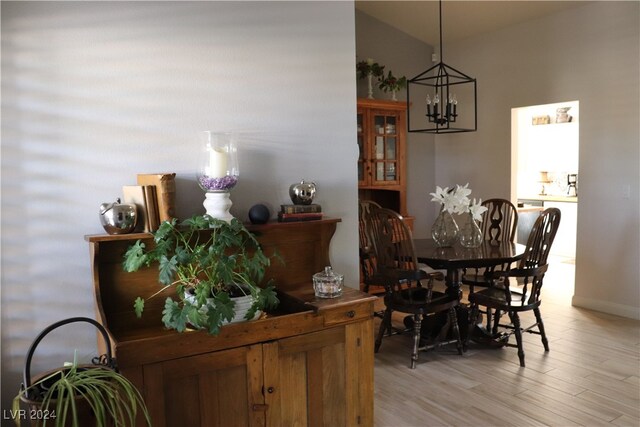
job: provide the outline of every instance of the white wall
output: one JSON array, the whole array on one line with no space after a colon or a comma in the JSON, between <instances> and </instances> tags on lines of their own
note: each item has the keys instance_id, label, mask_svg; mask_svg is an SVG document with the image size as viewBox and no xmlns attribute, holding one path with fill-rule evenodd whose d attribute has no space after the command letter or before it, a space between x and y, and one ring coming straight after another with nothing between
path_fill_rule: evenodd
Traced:
<instances>
[{"instance_id":1,"label":"white wall","mask_svg":"<svg viewBox=\"0 0 640 427\"><path fill-rule=\"evenodd\" d=\"M510 128L511 108L572 100L580 101L580 151L579 155L580 183L574 305L590 308L634 318L640 318L640 274L638 262L640 258L640 138L639 125L640 107L639 24L640 2L597 2L445 47L448 63L478 79L478 132L436 137L436 182L468 182L476 195L484 197L510 197Z\"/></svg>"},{"instance_id":2,"label":"white wall","mask_svg":"<svg viewBox=\"0 0 640 427\"><path fill-rule=\"evenodd\" d=\"M195 182L197 135L202 130L236 130L242 135L239 148L240 182L232 192L233 214L244 221L251 205L264 202L274 209L289 201L288 186L303 178L318 183L317 199L328 216L343 218L331 246L331 259L335 270L345 274L348 285L358 284L357 250L356 109L354 11L352 2L100 2L2 2L2 408L17 391L26 349L39 331L56 320L77 315L93 316L93 293L86 234L103 233L98 216L98 206L119 196L123 184L134 184L137 172L177 172L178 217L204 212L202 192ZM39 362L46 369L71 358L70 351L84 342L88 355L93 351L94 332L83 328L76 334L64 334L47 347ZM64 358L52 363L54 355Z\"/></svg>"}]
</instances>

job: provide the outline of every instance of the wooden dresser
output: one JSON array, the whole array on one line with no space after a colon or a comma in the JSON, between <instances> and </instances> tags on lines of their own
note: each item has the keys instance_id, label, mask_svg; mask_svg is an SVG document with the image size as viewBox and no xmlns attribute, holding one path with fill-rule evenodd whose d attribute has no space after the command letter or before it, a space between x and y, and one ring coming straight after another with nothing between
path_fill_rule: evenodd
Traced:
<instances>
[{"instance_id":1,"label":"wooden dresser","mask_svg":"<svg viewBox=\"0 0 640 427\"><path fill-rule=\"evenodd\" d=\"M162 295L148 301L142 318L137 320L132 309L136 295L149 295L159 288L154 267L134 273L124 273L121 263L126 248L137 239L152 241L151 234L107 235L86 236L90 249L98 320L110 331L120 371L139 387L149 408L154 426L322 426L373 426L373 305L375 298L348 287L341 298L315 299L311 281L312 275L329 265L329 244L340 220L326 219L299 223L273 223L247 226L256 234L266 254L277 253L284 263L274 261L266 275L275 281L281 302L276 312L270 313L255 321L224 326L217 337L202 331L177 332L164 329L161 320L161 312L166 296Z\"/></svg>"}]
</instances>

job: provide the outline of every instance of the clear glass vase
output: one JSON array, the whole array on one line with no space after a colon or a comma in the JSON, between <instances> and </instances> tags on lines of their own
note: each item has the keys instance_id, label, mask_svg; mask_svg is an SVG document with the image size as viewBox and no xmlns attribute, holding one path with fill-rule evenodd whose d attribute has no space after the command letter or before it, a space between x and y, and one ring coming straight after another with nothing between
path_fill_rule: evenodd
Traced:
<instances>
[{"instance_id":1,"label":"clear glass vase","mask_svg":"<svg viewBox=\"0 0 640 427\"><path fill-rule=\"evenodd\" d=\"M445 247L452 246L458 238L459 229L451 213L442 208L431 229L432 238L433 238L438 247Z\"/></svg>"},{"instance_id":2,"label":"clear glass vase","mask_svg":"<svg viewBox=\"0 0 640 427\"><path fill-rule=\"evenodd\" d=\"M461 245L468 248L474 248L479 247L483 240L482 232L479 226L477 221L473 219L471 212L468 215L467 221L462 227L459 232L459 240Z\"/></svg>"}]
</instances>

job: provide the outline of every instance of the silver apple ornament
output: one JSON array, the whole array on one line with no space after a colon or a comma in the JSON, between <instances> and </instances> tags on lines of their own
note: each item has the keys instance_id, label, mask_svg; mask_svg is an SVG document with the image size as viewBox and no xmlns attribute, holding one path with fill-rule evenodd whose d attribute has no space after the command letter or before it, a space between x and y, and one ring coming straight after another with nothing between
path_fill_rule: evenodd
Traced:
<instances>
[{"instance_id":1,"label":"silver apple ornament","mask_svg":"<svg viewBox=\"0 0 640 427\"><path fill-rule=\"evenodd\" d=\"M116 202L110 203L104 203L100 205L100 218L102 226L108 234L124 234L129 233L134 230L137 220L137 207L133 204L121 204L119 197Z\"/></svg>"},{"instance_id":2,"label":"silver apple ornament","mask_svg":"<svg viewBox=\"0 0 640 427\"><path fill-rule=\"evenodd\" d=\"M316 191L316 187L315 183L311 182L307 182L303 179L300 183L292 184L289 189L289 194L291 199L294 204L299 205L308 205L312 203L315 196Z\"/></svg>"}]
</instances>

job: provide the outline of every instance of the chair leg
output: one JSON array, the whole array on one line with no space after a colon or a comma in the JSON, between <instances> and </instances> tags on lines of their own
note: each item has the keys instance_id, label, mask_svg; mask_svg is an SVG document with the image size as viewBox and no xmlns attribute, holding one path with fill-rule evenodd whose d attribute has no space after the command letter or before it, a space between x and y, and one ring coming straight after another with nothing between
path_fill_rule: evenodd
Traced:
<instances>
[{"instance_id":1,"label":"chair leg","mask_svg":"<svg viewBox=\"0 0 640 427\"><path fill-rule=\"evenodd\" d=\"M381 322L379 330L375 343L374 352L377 353L381 345L382 339L387 328L391 331L391 314L392 310L387 308L384 312Z\"/></svg>"},{"instance_id":2,"label":"chair leg","mask_svg":"<svg viewBox=\"0 0 640 427\"><path fill-rule=\"evenodd\" d=\"M411 359L411 369L415 369L418 358L418 353L420 337L421 330L422 316L418 314L414 314L414 341L412 354Z\"/></svg>"},{"instance_id":3,"label":"chair leg","mask_svg":"<svg viewBox=\"0 0 640 427\"><path fill-rule=\"evenodd\" d=\"M463 347L462 342L460 338L460 334L455 307L452 307L449 311L450 322L453 330L453 335L456 340L456 346L459 354L462 355L464 350Z\"/></svg>"},{"instance_id":4,"label":"chair leg","mask_svg":"<svg viewBox=\"0 0 640 427\"><path fill-rule=\"evenodd\" d=\"M545 351L549 351L549 347L548 342L545 331L544 326L539 308L535 308L534 311L541 337L542 342L545 349Z\"/></svg>"},{"instance_id":5,"label":"chair leg","mask_svg":"<svg viewBox=\"0 0 640 427\"><path fill-rule=\"evenodd\" d=\"M493 329L492 324L492 312L490 308L488 306L486 309L486 318L487 316L486 323L486 329L489 334L492 330Z\"/></svg>"},{"instance_id":6,"label":"chair leg","mask_svg":"<svg viewBox=\"0 0 640 427\"><path fill-rule=\"evenodd\" d=\"M467 335L463 344L463 351L467 351L469 341L471 338L474 329L476 325L477 317L479 313L479 308L477 304L472 303L469 310L468 321L468 330Z\"/></svg>"},{"instance_id":7,"label":"chair leg","mask_svg":"<svg viewBox=\"0 0 640 427\"><path fill-rule=\"evenodd\" d=\"M498 331L499 324L501 316L502 315L501 310L496 310L494 314L493 329L491 332L494 336L497 335Z\"/></svg>"},{"instance_id":8,"label":"chair leg","mask_svg":"<svg viewBox=\"0 0 640 427\"><path fill-rule=\"evenodd\" d=\"M517 312L510 312L509 315L511 319L513 325L516 338L517 345L518 351L518 355L521 367L525 367L525 356L523 348L522 335L522 331L519 317Z\"/></svg>"}]
</instances>

